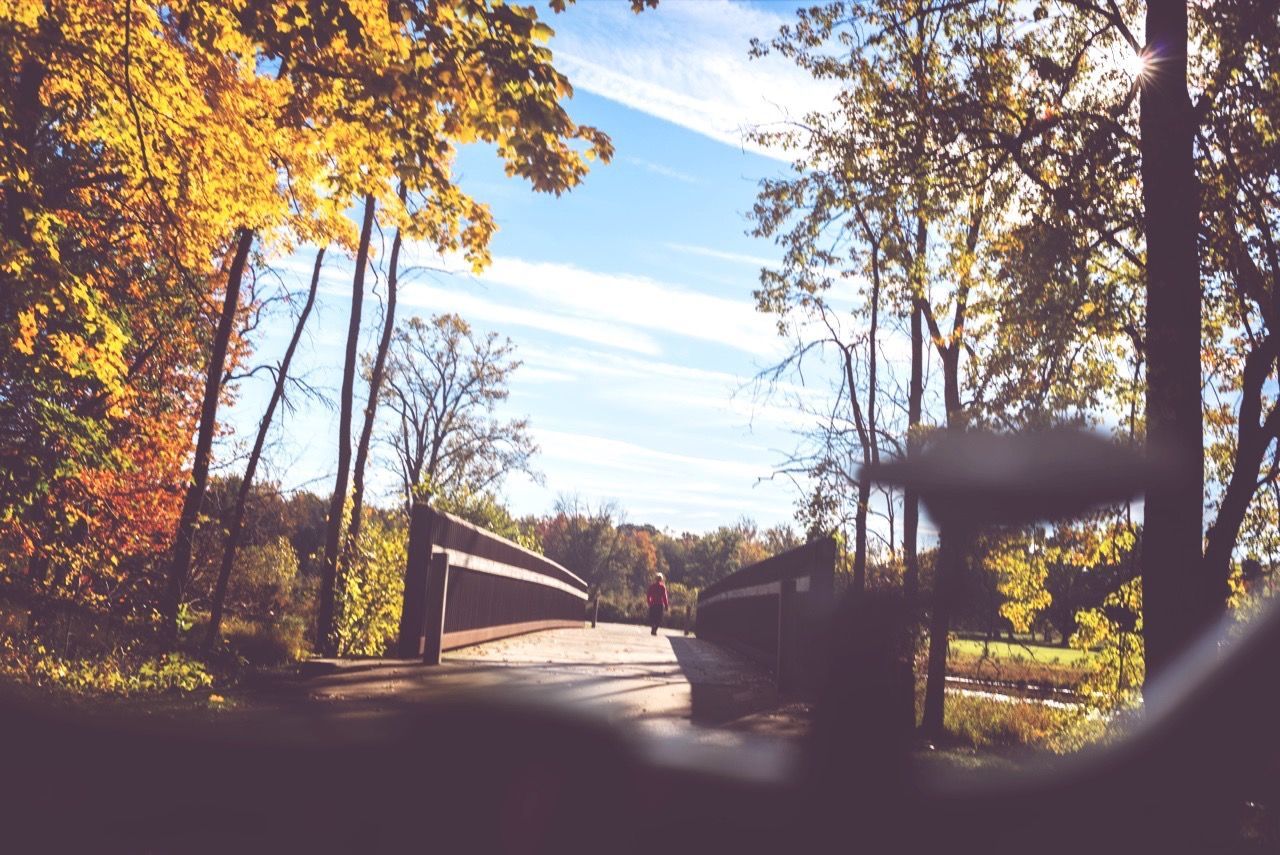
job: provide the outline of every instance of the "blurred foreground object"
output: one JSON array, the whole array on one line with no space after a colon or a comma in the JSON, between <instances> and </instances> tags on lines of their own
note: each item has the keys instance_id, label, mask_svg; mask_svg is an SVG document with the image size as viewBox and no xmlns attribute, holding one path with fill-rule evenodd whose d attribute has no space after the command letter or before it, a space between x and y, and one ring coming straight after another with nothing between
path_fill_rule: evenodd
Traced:
<instances>
[{"instance_id":1,"label":"blurred foreground object","mask_svg":"<svg viewBox=\"0 0 1280 855\"><path fill-rule=\"evenodd\" d=\"M913 459L882 462L864 467L863 476L874 482L916 490L938 525L973 528L988 525L1022 524L1077 515L1094 507L1131 500L1150 485L1165 486L1173 475L1173 457L1158 451L1144 453L1096 433L1070 428L1055 428L1016 434L1001 434L984 431L943 432L931 439L924 451Z\"/></svg>"}]
</instances>

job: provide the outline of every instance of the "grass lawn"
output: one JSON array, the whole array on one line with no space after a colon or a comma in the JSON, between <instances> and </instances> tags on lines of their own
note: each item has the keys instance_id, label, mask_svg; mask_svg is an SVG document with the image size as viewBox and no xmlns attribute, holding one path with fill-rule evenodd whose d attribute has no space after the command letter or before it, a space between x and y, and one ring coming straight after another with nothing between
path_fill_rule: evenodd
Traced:
<instances>
[{"instance_id":1,"label":"grass lawn","mask_svg":"<svg viewBox=\"0 0 1280 855\"><path fill-rule=\"evenodd\" d=\"M986 644L980 640L954 638L950 641L947 668L948 674L971 678L1036 684L1068 689L1078 686L1091 666L1095 653L1068 648L1018 642L996 641Z\"/></svg>"},{"instance_id":2,"label":"grass lawn","mask_svg":"<svg viewBox=\"0 0 1280 855\"><path fill-rule=\"evenodd\" d=\"M999 662L1023 662L1047 665L1058 665L1074 668L1083 668L1092 663L1093 653L1072 648L1019 642L993 641L989 643L980 640L952 638L949 645L950 657L981 658L986 646L989 656Z\"/></svg>"}]
</instances>

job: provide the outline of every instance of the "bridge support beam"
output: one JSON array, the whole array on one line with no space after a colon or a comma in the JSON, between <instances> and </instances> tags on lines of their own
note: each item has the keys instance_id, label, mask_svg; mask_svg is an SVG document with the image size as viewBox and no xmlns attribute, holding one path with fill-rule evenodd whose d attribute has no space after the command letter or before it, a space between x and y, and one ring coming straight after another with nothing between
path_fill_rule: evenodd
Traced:
<instances>
[{"instance_id":1,"label":"bridge support beam","mask_svg":"<svg viewBox=\"0 0 1280 855\"><path fill-rule=\"evenodd\" d=\"M449 570L448 555L444 552L432 554L426 575L425 596L425 632L422 656L424 664L438 665L441 661L444 644L444 626Z\"/></svg>"},{"instance_id":2,"label":"bridge support beam","mask_svg":"<svg viewBox=\"0 0 1280 855\"><path fill-rule=\"evenodd\" d=\"M778 604L777 655L775 670L777 687L780 693L791 693L796 687L795 671L796 645L793 615L796 603L796 581L793 577L780 580Z\"/></svg>"},{"instance_id":3,"label":"bridge support beam","mask_svg":"<svg viewBox=\"0 0 1280 855\"><path fill-rule=\"evenodd\" d=\"M414 504L411 514L409 539L402 612L398 638L397 651L398 656L405 659L422 657L425 649L427 612L426 607L427 576L433 548L434 534L434 513L430 507L424 504Z\"/></svg>"}]
</instances>

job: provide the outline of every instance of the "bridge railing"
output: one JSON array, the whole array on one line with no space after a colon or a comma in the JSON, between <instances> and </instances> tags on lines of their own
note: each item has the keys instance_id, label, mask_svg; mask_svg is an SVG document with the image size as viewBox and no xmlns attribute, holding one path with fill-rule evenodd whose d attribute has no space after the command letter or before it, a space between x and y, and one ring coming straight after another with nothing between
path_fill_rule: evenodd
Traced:
<instances>
[{"instance_id":1,"label":"bridge railing","mask_svg":"<svg viewBox=\"0 0 1280 855\"><path fill-rule=\"evenodd\" d=\"M834 606L834 576L836 544L833 538L824 538L746 567L702 590L698 598L696 629L698 637L730 645L766 663L774 672L780 689L787 691L808 691L819 681L820 643L816 629Z\"/></svg>"},{"instance_id":2,"label":"bridge railing","mask_svg":"<svg viewBox=\"0 0 1280 855\"><path fill-rule=\"evenodd\" d=\"M398 654L403 658L418 658L435 665L443 651L537 630L583 626L588 589L587 583L559 564L498 535L420 503L412 511Z\"/></svg>"}]
</instances>

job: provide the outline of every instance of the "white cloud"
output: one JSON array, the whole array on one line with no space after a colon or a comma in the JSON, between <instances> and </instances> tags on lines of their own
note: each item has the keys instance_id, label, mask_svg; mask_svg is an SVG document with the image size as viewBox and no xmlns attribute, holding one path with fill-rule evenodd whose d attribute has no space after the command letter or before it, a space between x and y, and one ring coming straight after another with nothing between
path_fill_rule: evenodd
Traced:
<instances>
[{"instance_id":1,"label":"white cloud","mask_svg":"<svg viewBox=\"0 0 1280 855\"><path fill-rule=\"evenodd\" d=\"M751 61L747 54L751 38L770 39L789 17L725 0L669 1L636 17L624 3L587 3L551 22L558 32L551 43L557 65L576 87L674 123L721 142L789 162L791 155L744 142L745 129L800 117L810 110L830 108L835 91L833 85L815 81L789 61L773 56Z\"/></svg>"},{"instance_id":2,"label":"white cloud","mask_svg":"<svg viewBox=\"0 0 1280 855\"><path fill-rule=\"evenodd\" d=\"M658 355L662 350L652 337L636 330L604 321L509 305L458 289L447 289L416 282L402 286L400 300L407 306L415 306L437 312L456 312L471 321L494 325L500 328L519 326L536 329L586 341L651 355Z\"/></svg>"},{"instance_id":3,"label":"white cloud","mask_svg":"<svg viewBox=\"0 0 1280 855\"><path fill-rule=\"evenodd\" d=\"M805 388L788 382L778 383L770 395L755 386L751 376L701 369L628 355L576 349L551 351L527 345L520 350L526 366L543 375L556 375L565 383L584 384L602 398L661 424L673 412L679 412L681 429L704 429L765 432L805 430L812 427L816 419L809 410L826 405L825 391ZM775 462L781 454L756 447L761 461Z\"/></svg>"},{"instance_id":4,"label":"white cloud","mask_svg":"<svg viewBox=\"0 0 1280 855\"><path fill-rule=\"evenodd\" d=\"M675 251L739 263L759 267L778 267L778 262L774 259L764 257L718 250L706 247L676 243L665 243L664 246Z\"/></svg>"},{"instance_id":5,"label":"white cloud","mask_svg":"<svg viewBox=\"0 0 1280 855\"><path fill-rule=\"evenodd\" d=\"M541 447L540 460L557 475L537 490L530 484L512 484L516 493L568 491L596 500L617 499L633 520L674 522L678 528L698 529L746 515L771 522L788 518L792 500L790 490L783 484L766 481L770 470L764 457L755 462L673 453L633 443L587 433L534 428L534 433Z\"/></svg>"},{"instance_id":6,"label":"white cloud","mask_svg":"<svg viewBox=\"0 0 1280 855\"><path fill-rule=\"evenodd\" d=\"M523 293L572 318L574 323L595 322L628 326L716 343L770 359L781 351L773 322L758 313L749 299L736 300L710 295L636 275L594 272L571 265L499 257L481 277L483 281L499 284Z\"/></svg>"},{"instance_id":7,"label":"white cloud","mask_svg":"<svg viewBox=\"0 0 1280 855\"><path fill-rule=\"evenodd\" d=\"M714 492L723 490L725 478L741 483L747 483L770 472L767 466L735 460L716 459L666 452L615 439L585 434L534 428L534 432L544 455L558 459L591 464L629 472L659 472L680 473L680 488Z\"/></svg>"},{"instance_id":8,"label":"white cloud","mask_svg":"<svg viewBox=\"0 0 1280 855\"><path fill-rule=\"evenodd\" d=\"M695 176L661 164L635 157L627 157L623 159L650 172L690 184L698 184L703 182Z\"/></svg>"},{"instance_id":9,"label":"white cloud","mask_svg":"<svg viewBox=\"0 0 1280 855\"><path fill-rule=\"evenodd\" d=\"M785 345L778 336L774 322L758 313L751 298L729 299L639 275L593 271L570 264L497 256L480 276L473 276L459 257L441 258L424 244L406 244L404 252L411 262L517 292L534 308L511 309L509 299L488 301L462 289L445 290L418 283L401 288L416 293L419 301L437 304L475 320L519 324L650 355L661 352L650 333L681 336L723 345L769 360L778 359ZM465 297L476 301L474 319L460 301Z\"/></svg>"}]
</instances>

